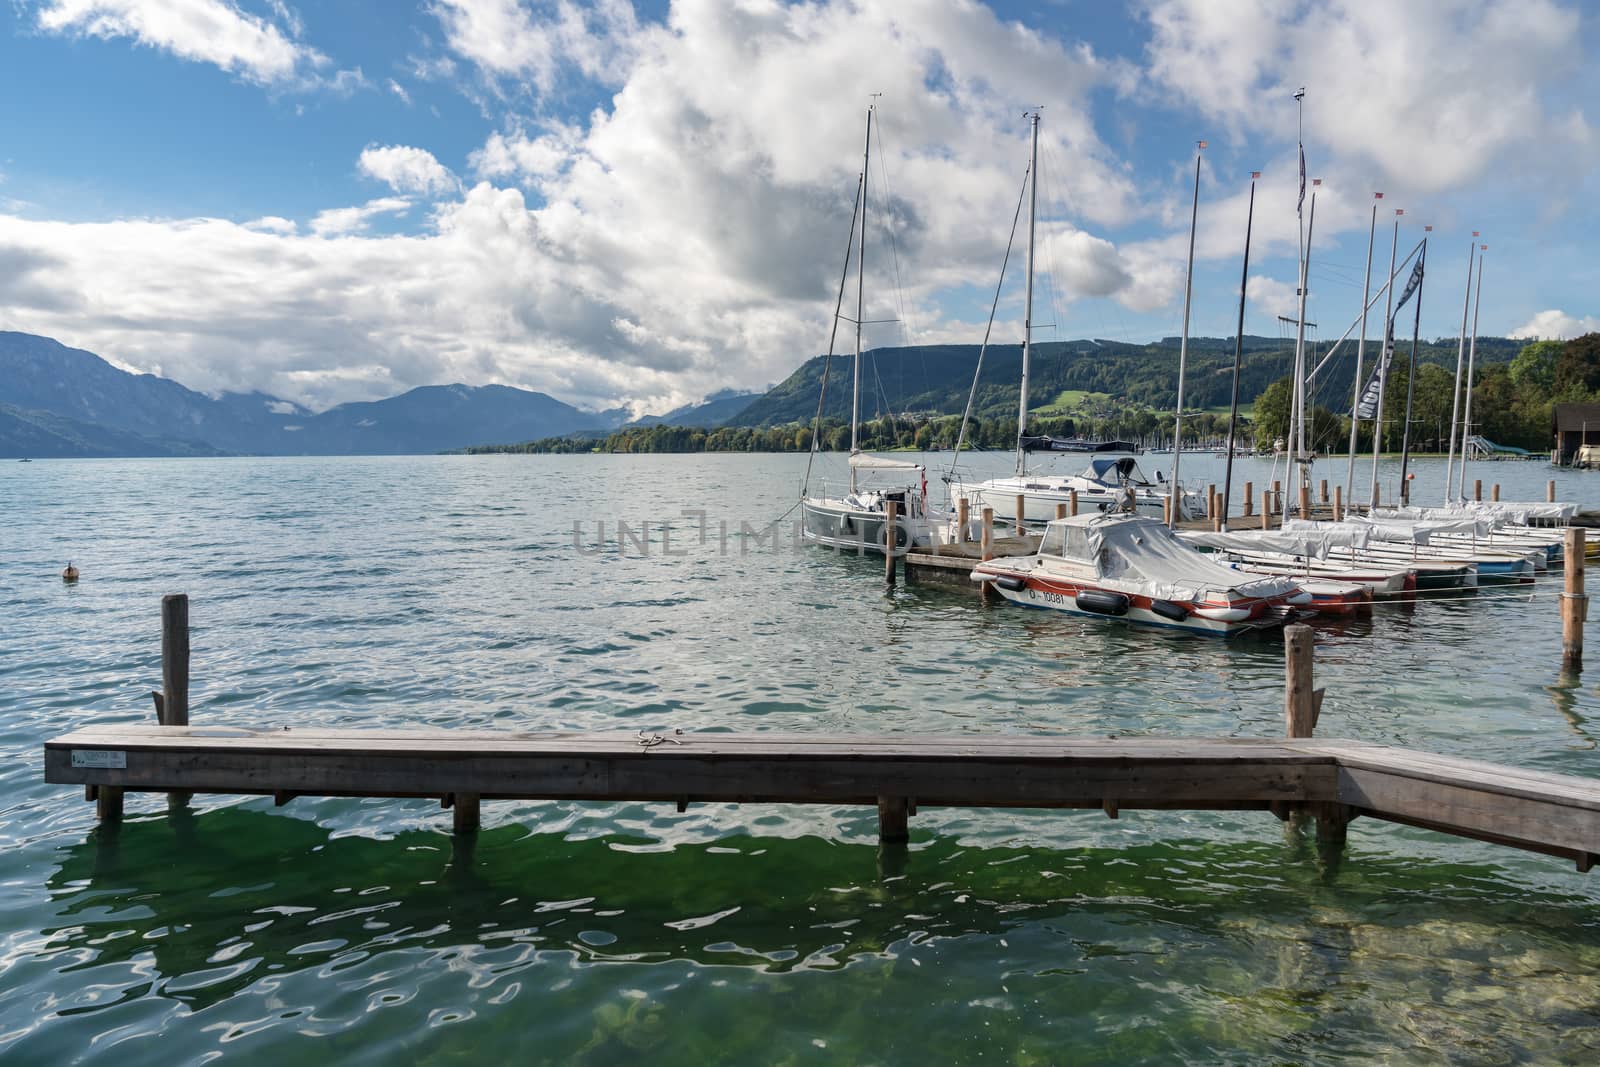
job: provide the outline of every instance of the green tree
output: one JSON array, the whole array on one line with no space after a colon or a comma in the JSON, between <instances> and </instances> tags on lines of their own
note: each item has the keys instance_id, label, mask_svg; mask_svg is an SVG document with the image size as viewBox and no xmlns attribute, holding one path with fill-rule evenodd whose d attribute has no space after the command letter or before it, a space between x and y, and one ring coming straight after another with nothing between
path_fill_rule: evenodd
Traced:
<instances>
[{"instance_id":1,"label":"green tree","mask_svg":"<svg viewBox=\"0 0 1600 1067\"><path fill-rule=\"evenodd\" d=\"M1557 363L1565 346L1561 341L1536 341L1524 346L1510 364L1510 379L1519 389L1537 391L1541 396L1548 397L1554 389Z\"/></svg>"},{"instance_id":2,"label":"green tree","mask_svg":"<svg viewBox=\"0 0 1600 1067\"><path fill-rule=\"evenodd\" d=\"M1293 398L1292 379L1286 376L1272 383L1256 399L1253 416L1256 426L1258 445L1270 447L1273 441L1279 438L1287 438Z\"/></svg>"}]
</instances>

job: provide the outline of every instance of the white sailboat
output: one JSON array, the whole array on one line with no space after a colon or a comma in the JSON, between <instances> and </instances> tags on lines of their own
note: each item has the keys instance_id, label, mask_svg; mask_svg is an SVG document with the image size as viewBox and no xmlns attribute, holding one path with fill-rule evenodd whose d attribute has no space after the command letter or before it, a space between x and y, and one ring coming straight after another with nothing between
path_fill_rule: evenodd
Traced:
<instances>
[{"instance_id":1,"label":"white sailboat","mask_svg":"<svg viewBox=\"0 0 1600 1067\"><path fill-rule=\"evenodd\" d=\"M1076 492L1080 506L1100 511L1123 509L1131 497L1134 510L1160 518L1169 496L1175 500L1180 517L1186 518L1203 514L1204 503L1199 493L1182 493L1175 484L1170 489L1158 478L1153 483L1139 468L1131 445L1124 442L1076 442L1027 435L1037 205L1038 141L1040 114L1036 111L1031 114L1031 148L1029 170L1029 212L1016 467L1016 475L985 480L963 492L972 507L989 507L997 520L1043 523L1054 519L1059 505L1068 504ZM1092 453L1089 466L1074 476L1028 470L1028 456L1032 451ZM1018 516L1017 499L1022 500L1022 516ZM1180 406L1182 371L1180 366Z\"/></svg>"},{"instance_id":2,"label":"white sailboat","mask_svg":"<svg viewBox=\"0 0 1600 1067\"><path fill-rule=\"evenodd\" d=\"M805 540L827 547L861 553L879 553L929 545L933 542L935 525L945 522L945 516L933 514L928 505L926 470L922 464L862 452L859 446L861 369L867 212L867 179L871 158L872 130L875 105L867 108L865 151L851 235L857 256L857 290L848 489L842 495L830 496L825 485L817 496L811 493L809 462L802 497L802 529ZM813 434L812 457L820 446L820 414L823 406L819 403L819 423ZM845 282L843 274L833 325L836 333ZM893 531L886 531L888 506L892 503L896 511ZM847 248L845 271L847 275L851 248ZM828 366L833 355L830 342Z\"/></svg>"}]
</instances>

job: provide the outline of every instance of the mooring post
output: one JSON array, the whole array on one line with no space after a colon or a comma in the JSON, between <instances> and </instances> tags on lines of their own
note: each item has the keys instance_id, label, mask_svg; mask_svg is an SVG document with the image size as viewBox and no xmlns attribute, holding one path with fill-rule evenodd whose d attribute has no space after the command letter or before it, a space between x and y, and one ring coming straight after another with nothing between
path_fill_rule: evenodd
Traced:
<instances>
[{"instance_id":1,"label":"mooring post","mask_svg":"<svg viewBox=\"0 0 1600 1067\"><path fill-rule=\"evenodd\" d=\"M1491 500L1494 502L1500 502L1500 487L1499 483L1494 483L1491 487Z\"/></svg>"},{"instance_id":2,"label":"mooring post","mask_svg":"<svg viewBox=\"0 0 1600 1067\"><path fill-rule=\"evenodd\" d=\"M1055 518L1058 520L1064 519L1068 517L1068 505L1064 502L1056 504Z\"/></svg>"},{"instance_id":3,"label":"mooring post","mask_svg":"<svg viewBox=\"0 0 1600 1067\"><path fill-rule=\"evenodd\" d=\"M1574 671L1582 670L1583 628L1587 613L1588 598L1585 592L1585 530L1580 527L1568 528L1566 535L1564 567L1565 587L1561 596L1563 640L1563 668Z\"/></svg>"},{"instance_id":4,"label":"mooring post","mask_svg":"<svg viewBox=\"0 0 1600 1067\"><path fill-rule=\"evenodd\" d=\"M1285 708L1287 736L1291 738L1308 738L1313 736L1321 694L1313 693L1313 632L1310 626L1302 624L1291 624L1284 629L1286 664Z\"/></svg>"},{"instance_id":5,"label":"mooring post","mask_svg":"<svg viewBox=\"0 0 1600 1067\"><path fill-rule=\"evenodd\" d=\"M1482 502L1482 483L1481 479L1474 479L1474 502Z\"/></svg>"},{"instance_id":6,"label":"mooring post","mask_svg":"<svg viewBox=\"0 0 1600 1067\"><path fill-rule=\"evenodd\" d=\"M1332 521L1337 522L1342 521L1343 515L1343 500L1342 495L1343 487L1336 484L1333 488Z\"/></svg>"},{"instance_id":7,"label":"mooring post","mask_svg":"<svg viewBox=\"0 0 1600 1067\"><path fill-rule=\"evenodd\" d=\"M106 825L115 825L122 820L124 787L106 786L95 786L96 815L99 822Z\"/></svg>"},{"instance_id":8,"label":"mooring post","mask_svg":"<svg viewBox=\"0 0 1600 1067\"><path fill-rule=\"evenodd\" d=\"M878 806L879 830L880 841L884 843L903 843L909 841L908 820L908 800L902 797L879 796L877 800Z\"/></svg>"},{"instance_id":9,"label":"mooring post","mask_svg":"<svg viewBox=\"0 0 1600 1067\"><path fill-rule=\"evenodd\" d=\"M984 507L981 513L981 537L980 546L982 559L986 561L994 558L994 512L992 507Z\"/></svg>"},{"instance_id":10,"label":"mooring post","mask_svg":"<svg viewBox=\"0 0 1600 1067\"><path fill-rule=\"evenodd\" d=\"M1261 530L1270 530L1271 510L1271 495L1269 490L1263 488L1262 498L1261 515Z\"/></svg>"},{"instance_id":11,"label":"mooring post","mask_svg":"<svg viewBox=\"0 0 1600 1067\"><path fill-rule=\"evenodd\" d=\"M1026 499L1023 494L1017 494L1015 500L1015 535L1021 538L1025 533L1025 519Z\"/></svg>"},{"instance_id":12,"label":"mooring post","mask_svg":"<svg viewBox=\"0 0 1600 1067\"><path fill-rule=\"evenodd\" d=\"M1242 516L1248 518L1253 515L1253 482L1247 481L1243 485L1242 502Z\"/></svg>"},{"instance_id":13,"label":"mooring post","mask_svg":"<svg viewBox=\"0 0 1600 1067\"><path fill-rule=\"evenodd\" d=\"M1329 503L1329 484L1327 479L1321 479L1319 489L1319 503L1325 504Z\"/></svg>"},{"instance_id":14,"label":"mooring post","mask_svg":"<svg viewBox=\"0 0 1600 1067\"><path fill-rule=\"evenodd\" d=\"M1171 525L1172 520L1174 501L1174 497L1170 495L1164 497L1162 502L1163 510L1162 524Z\"/></svg>"},{"instance_id":15,"label":"mooring post","mask_svg":"<svg viewBox=\"0 0 1600 1067\"><path fill-rule=\"evenodd\" d=\"M970 501L964 496L958 500L957 509L957 523L958 527L957 538L958 543L966 543L969 539L968 530L970 519Z\"/></svg>"},{"instance_id":16,"label":"mooring post","mask_svg":"<svg viewBox=\"0 0 1600 1067\"><path fill-rule=\"evenodd\" d=\"M1068 511L1070 516L1076 516L1078 513L1078 491L1075 489L1069 489Z\"/></svg>"},{"instance_id":17,"label":"mooring post","mask_svg":"<svg viewBox=\"0 0 1600 1067\"><path fill-rule=\"evenodd\" d=\"M1552 503L1556 501L1556 483L1554 479L1547 481L1547 501Z\"/></svg>"},{"instance_id":18,"label":"mooring post","mask_svg":"<svg viewBox=\"0 0 1600 1067\"><path fill-rule=\"evenodd\" d=\"M1299 487L1298 496L1298 517L1304 521L1310 518L1311 495L1309 482L1302 481Z\"/></svg>"},{"instance_id":19,"label":"mooring post","mask_svg":"<svg viewBox=\"0 0 1600 1067\"><path fill-rule=\"evenodd\" d=\"M1282 506L1282 489L1280 480L1274 480L1272 484L1272 502L1276 509L1281 512Z\"/></svg>"},{"instance_id":20,"label":"mooring post","mask_svg":"<svg viewBox=\"0 0 1600 1067\"><path fill-rule=\"evenodd\" d=\"M884 539L885 571L885 584L892 588L896 583L896 570L898 534L898 502L890 500L885 503Z\"/></svg>"},{"instance_id":21,"label":"mooring post","mask_svg":"<svg viewBox=\"0 0 1600 1067\"><path fill-rule=\"evenodd\" d=\"M1207 506L1206 517L1210 518L1215 516L1217 505L1217 490L1214 482L1207 485Z\"/></svg>"},{"instance_id":22,"label":"mooring post","mask_svg":"<svg viewBox=\"0 0 1600 1067\"><path fill-rule=\"evenodd\" d=\"M480 824L480 795L475 793L458 793L454 794L452 809L453 813L453 832L458 835L472 834L478 831Z\"/></svg>"},{"instance_id":23,"label":"mooring post","mask_svg":"<svg viewBox=\"0 0 1600 1067\"><path fill-rule=\"evenodd\" d=\"M158 706L158 722L164 726L187 726L189 722L188 706L190 651L188 612L188 598L186 594L167 594L162 598L162 671L163 685L162 698Z\"/></svg>"}]
</instances>

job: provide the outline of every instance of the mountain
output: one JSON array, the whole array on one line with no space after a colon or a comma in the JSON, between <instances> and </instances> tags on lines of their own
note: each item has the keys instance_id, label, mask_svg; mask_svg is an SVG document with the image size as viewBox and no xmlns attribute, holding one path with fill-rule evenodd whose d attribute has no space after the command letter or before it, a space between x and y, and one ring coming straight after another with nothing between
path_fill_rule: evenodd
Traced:
<instances>
[{"instance_id":1,"label":"mountain","mask_svg":"<svg viewBox=\"0 0 1600 1067\"><path fill-rule=\"evenodd\" d=\"M1161 411L1173 409L1176 399L1179 338L1143 344L1088 339L1034 344L1030 364L1030 411L1048 407L1064 392L1105 393L1125 404ZM863 354L861 415L866 420L886 413L959 414L965 409L979 352L977 344L879 348ZM739 414L737 425L759 427L810 421L815 416L824 369L828 373L826 416L848 421L851 399L852 356L819 357L814 357ZM1185 405L1190 410L1227 406L1232 392L1233 338L1191 338L1188 345ZM974 402L975 417L1015 417L1020 388L1021 345L990 345ZM1293 339L1245 336L1240 391L1242 404L1248 404L1272 383L1292 372ZM1352 383L1354 343L1350 341L1313 387L1313 402L1336 409L1348 406ZM1498 338L1478 338L1479 364L1510 361L1522 343ZM1420 345L1419 360L1454 367L1456 340L1448 339ZM1311 348L1312 360L1326 352L1326 344ZM1377 344L1369 340L1367 358L1375 357Z\"/></svg>"},{"instance_id":2,"label":"mountain","mask_svg":"<svg viewBox=\"0 0 1600 1067\"><path fill-rule=\"evenodd\" d=\"M340 454L429 453L484 443L614 429L626 419L625 409L590 414L541 393L501 386L426 386L380 401L340 405L318 414L262 393L224 393L212 398L163 377L122 371L94 354L36 335L0 331L0 406L6 407L4 448L37 448L30 455Z\"/></svg>"},{"instance_id":3,"label":"mountain","mask_svg":"<svg viewBox=\"0 0 1600 1067\"><path fill-rule=\"evenodd\" d=\"M757 399L764 394L725 389L710 395L702 402L683 406L660 416L645 416L628 425L637 426L665 425L710 428L738 421L742 423L741 415Z\"/></svg>"}]
</instances>

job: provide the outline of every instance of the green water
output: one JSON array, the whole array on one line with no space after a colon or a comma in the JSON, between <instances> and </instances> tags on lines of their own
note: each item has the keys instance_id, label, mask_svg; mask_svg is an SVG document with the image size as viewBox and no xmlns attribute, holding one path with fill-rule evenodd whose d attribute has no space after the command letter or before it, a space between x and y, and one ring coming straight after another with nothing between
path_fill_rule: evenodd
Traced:
<instances>
[{"instance_id":1,"label":"green water","mask_svg":"<svg viewBox=\"0 0 1600 1067\"><path fill-rule=\"evenodd\" d=\"M135 796L119 832L99 832L81 792L42 783L41 741L73 725L150 719L148 691L159 685L159 595L183 589L192 595L196 724L968 732L1270 736L1281 731L1282 646L1270 637L1225 643L1027 611L926 588L882 593L880 565L746 537L791 506L803 456L622 456L57 462L0 467L0 885L0 1061L19 1064L324 1063L1594 1063L1600 1054L1600 889L1564 862L1359 819L1335 873L1267 813L920 811L908 854L880 853L869 809L489 802L476 843L456 844L436 802L198 798L191 815L169 816L163 798ZM1551 586L1398 607L1318 630L1317 676L1330 689L1320 732L1593 776L1600 773L1600 691L1559 674L1559 616ZM1542 500L1546 466L1487 463L1471 475ZM1564 498L1600 497L1588 475L1560 474ZM1186 456L1185 480L1220 480L1220 462ZM616 521L650 534L617 550ZM84 572L75 589L56 577L69 556ZM705 543L684 506L708 511ZM1423 489L1442 464L1419 463Z\"/></svg>"}]
</instances>

